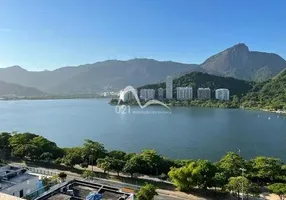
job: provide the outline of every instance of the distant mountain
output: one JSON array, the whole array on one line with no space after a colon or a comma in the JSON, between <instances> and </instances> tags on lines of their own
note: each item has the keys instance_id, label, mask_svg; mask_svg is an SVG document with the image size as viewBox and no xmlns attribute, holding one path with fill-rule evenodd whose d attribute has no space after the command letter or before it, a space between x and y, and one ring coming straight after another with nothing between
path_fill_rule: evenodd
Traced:
<instances>
[{"instance_id":1,"label":"distant mountain","mask_svg":"<svg viewBox=\"0 0 286 200\"><path fill-rule=\"evenodd\" d=\"M110 90L118 90L128 85L136 87L143 85L164 81L167 75L171 75L176 78L188 73L195 71L202 72L225 77L232 77L245 80L264 81L275 76L281 71L286 68L286 63L284 59L275 54L251 51L248 48L245 44L238 44L209 58L200 65L194 64L186 64L169 61L159 61L151 59L134 59L125 61L115 60L110 60L89 64L82 65L74 67L64 67L51 71L46 70L38 72L28 71L18 66L14 66L6 68L0 68L0 80L10 83L14 83L28 87L33 87L45 92L53 94L90 94Z\"/></svg>"},{"instance_id":2,"label":"distant mountain","mask_svg":"<svg viewBox=\"0 0 286 200\"><path fill-rule=\"evenodd\" d=\"M249 49L244 43L240 43L217 54L209 58L203 63L199 66L204 69L209 73L219 75L233 77L245 80L264 81L275 76L281 71L286 68L286 61L277 54L260 52L253 51L249 51Z\"/></svg>"},{"instance_id":3,"label":"distant mountain","mask_svg":"<svg viewBox=\"0 0 286 200\"><path fill-rule=\"evenodd\" d=\"M45 93L39 90L34 88L21 86L16 84L8 83L1 81L0 82L0 95L1 97L8 96L27 96L31 97L36 96L41 96L45 95Z\"/></svg>"},{"instance_id":4,"label":"distant mountain","mask_svg":"<svg viewBox=\"0 0 286 200\"><path fill-rule=\"evenodd\" d=\"M194 97L195 99L197 94L196 92L199 87L209 87L212 91L212 96L214 96L214 90L220 88L227 88L230 90L230 94L231 96L235 95L239 97L241 97L251 91L255 83L253 82L242 80L237 79L230 77L223 77L204 73L200 72L191 72L173 80L174 95L176 92L175 88L178 87L184 87L189 86L193 87L194 93ZM158 89L159 87L166 88L166 86L165 82L161 82L161 83L145 85L138 88L138 89L143 88Z\"/></svg>"},{"instance_id":5,"label":"distant mountain","mask_svg":"<svg viewBox=\"0 0 286 200\"><path fill-rule=\"evenodd\" d=\"M275 110L279 109L283 109L286 110L286 69L273 78L265 82L261 83L257 83L252 91L253 92L248 93L243 99L245 108L246 107L253 107L271 109Z\"/></svg>"},{"instance_id":6,"label":"distant mountain","mask_svg":"<svg viewBox=\"0 0 286 200\"><path fill-rule=\"evenodd\" d=\"M178 76L182 73L197 70L201 70L198 65L192 64L185 64L168 61L158 61L151 59L133 59L127 61L111 60L73 67L65 67L52 71L31 72L16 66L0 69L0 79L7 82L16 83L24 86L35 87L48 93L63 94L68 94L93 93L109 89L112 90L116 90L121 89L127 85L137 86L155 82L165 79L166 76L171 75Z\"/></svg>"}]
</instances>

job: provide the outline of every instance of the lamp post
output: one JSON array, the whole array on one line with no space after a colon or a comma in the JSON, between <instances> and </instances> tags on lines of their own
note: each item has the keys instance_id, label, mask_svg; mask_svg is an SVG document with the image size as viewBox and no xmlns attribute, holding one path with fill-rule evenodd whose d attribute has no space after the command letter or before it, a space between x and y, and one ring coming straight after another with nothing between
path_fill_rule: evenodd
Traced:
<instances>
[{"instance_id":1,"label":"lamp post","mask_svg":"<svg viewBox=\"0 0 286 200\"><path fill-rule=\"evenodd\" d=\"M247 170L243 168L240 168L240 169L242 172L242 177L244 177L244 172ZM243 184L243 179L242 181L242 200L244 199L244 198L243 189L244 191Z\"/></svg>"}]
</instances>

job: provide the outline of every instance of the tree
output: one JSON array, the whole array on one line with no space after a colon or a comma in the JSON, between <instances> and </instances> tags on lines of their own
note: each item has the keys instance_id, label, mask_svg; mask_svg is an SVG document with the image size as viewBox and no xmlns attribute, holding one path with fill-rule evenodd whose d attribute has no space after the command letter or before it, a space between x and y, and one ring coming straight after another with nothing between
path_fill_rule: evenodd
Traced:
<instances>
[{"instance_id":1,"label":"tree","mask_svg":"<svg viewBox=\"0 0 286 200\"><path fill-rule=\"evenodd\" d=\"M46 162L47 163L51 162L51 161L53 157L53 155L49 152L45 152L41 154L40 159L42 161Z\"/></svg>"},{"instance_id":2,"label":"tree","mask_svg":"<svg viewBox=\"0 0 286 200\"><path fill-rule=\"evenodd\" d=\"M13 136L9 138L9 142L12 149L12 155L16 157L22 158L29 157L33 157L33 153L35 148L30 142L33 138L37 137L37 135L31 133L27 133L19 134L21 133L16 133L11 135Z\"/></svg>"},{"instance_id":3,"label":"tree","mask_svg":"<svg viewBox=\"0 0 286 200\"><path fill-rule=\"evenodd\" d=\"M52 154L53 155L53 159L55 159L62 156L63 154L62 150L59 148L57 146L54 142L52 142L41 136L30 133L17 133L11 135L13 136L9 138L9 142L12 149L12 155L16 157L24 158L28 158L34 160L38 160L43 153L47 153L48 152Z\"/></svg>"},{"instance_id":4,"label":"tree","mask_svg":"<svg viewBox=\"0 0 286 200\"><path fill-rule=\"evenodd\" d=\"M254 183L250 183L250 187L248 191L246 191L250 194L251 194L256 197L259 197L259 193L260 195L262 191L261 190L260 186Z\"/></svg>"},{"instance_id":5,"label":"tree","mask_svg":"<svg viewBox=\"0 0 286 200\"><path fill-rule=\"evenodd\" d=\"M82 176L85 178L91 178L95 177L95 173L89 170L86 170L84 171Z\"/></svg>"},{"instance_id":6,"label":"tree","mask_svg":"<svg viewBox=\"0 0 286 200\"><path fill-rule=\"evenodd\" d=\"M126 156L126 153L122 151L116 150L112 151L111 151L108 153L109 157L120 160L124 161Z\"/></svg>"},{"instance_id":7,"label":"tree","mask_svg":"<svg viewBox=\"0 0 286 200\"><path fill-rule=\"evenodd\" d=\"M283 165L281 168L281 172L282 176L286 177L286 165Z\"/></svg>"},{"instance_id":8,"label":"tree","mask_svg":"<svg viewBox=\"0 0 286 200\"><path fill-rule=\"evenodd\" d=\"M168 158L166 158L164 157L159 164L159 173L162 174L166 174L164 175L168 174L169 170L170 172L171 167L175 167L176 165L174 161Z\"/></svg>"},{"instance_id":9,"label":"tree","mask_svg":"<svg viewBox=\"0 0 286 200\"><path fill-rule=\"evenodd\" d=\"M268 187L268 188L270 191L271 192L278 195L279 196L281 200L283 200L286 194L286 184L280 183L277 183L273 184L269 186Z\"/></svg>"},{"instance_id":10,"label":"tree","mask_svg":"<svg viewBox=\"0 0 286 200\"><path fill-rule=\"evenodd\" d=\"M152 200L156 194L157 195L158 195L156 191L156 187L154 185L148 184L143 185L145 186L140 187L139 191L136 194L136 198L137 196L138 200Z\"/></svg>"},{"instance_id":11,"label":"tree","mask_svg":"<svg viewBox=\"0 0 286 200\"><path fill-rule=\"evenodd\" d=\"M237 176L239 177L232 177L230 178L228 183L226 187L230 192L235 192L239 200L239 193L242 192L247 194L250 188L250 181L246 178L242 176ZM243 187L243 192L242 190Z\"/></svg>"},{"instance_id":12,"label":"tree","mask_svg":"<svg viewBox=\"0 0 286 200\"><path fill-rule=\"evenodd\" d=\"M74 165L83 163L82 154L82 148L80 147L75 147L71 148L66 148L64 149L65 153L65 156L63 158L63 162L66 164L64 165L70 166L74 166Z\"/></svg>"},{"instance_id":13,"label":"tree","mask_svg":"<svg viewBox=\"0 0 286 200\"><path fill-rule=\"evenodd\" d=\"M217 166L220 171L220 172L225 173L225 175L227 178L239 176L241 173L241 172L240 168L244 168L246 164L242 157L237 154L233 152L228 152L217 164Z\"/></svg>"},{"instance_id":14,"label":"tree","mask_svg":"<svg viewBox=\"0 0 286 200\"><path fill-rule=\"evenodd\" d=\"M193 176L198 187L205 189L207 189L207 187L210 187L214 185L213 182L216 171L216 167L209 161L207 160L197 160L193 166L192 172L192 176Z\"/></svg>"},{"instance_id":15,"label":"tree","mask_svg":"<svg viewBox=\"0 0 286 200\"><path fill-rule=\"evenodd\" d=\"M125 162L121 160L112 158L111 161L111 170L112 170L116 171L118 176L119 176L119 174L123 169L125 165Z\"/></svg>"},{"instance_id":16,"label":"tree","mask_svg":"<svg viewBox=\"0 0 286 200\"><path fill-rule=\"evenodd\" d=\"M1 159L5 160L11 156L11 147L9 141L10 137L11 139L11 134L6 132L4 132L0 134L0 161Z\"/></svg>"},{"instance_id":17,"label":"tree","mask_svg":"<svg viewBox=\"0 0 286 200\"><path fill-rule=\"evenodd\" d=\"M104 145L94 141L90 140L86 139L88 140L85 140L82 150L82 154L84 161L88 163L93 162L90 164L96 164L97 159L102 158L104 158L106 156L107 152L104 147Z\"/></svg>"},{"instance_id":18,"label":"tree","mask_svg":"<svg viewBox=\"0 0 286 200\"><path fill-rule=\"evenodd\" d=\"M170 172L168 174L173 183L175 184L178 189L183 191L187 191L191 189L196 186L200 187L201 188L207 189L207 187L211 187L213 184L214 177L216 172L216 168L215 167L210 161L204 160L197 160L196 162L192 162L185 166L180 168L171 168Z\"/></svg>"},{"instance_id":19,"label":"tree","mask_svg":"<svg viewBox=\"0 0 286 200\"><path fill-rule=\"evenodd\" d=\"M41 180L44 187L49 187L58 183L58 177L56 176L51 177L43 176Z\"/></svg>"},{"instance_id":20,"label":"tree","mask_svg":"<svg viewBox=\"0 0 286 200\"><path fill-rule=\"evenodd\" d=\"M213 184L215 188L220 187L224 192L225 186L228 182L228 180L225 174L226 173L218 172L217 172L213 178Z\"/></svg>"},{"instance_id":21,"label":"tree","mask_svg":"<svg viewBox=\"0 0 286 200\"><path fill-rule=\"evenodd\" d=\"M112 168L112 162L111 158L107 157L105 158L99 158L97 161L97 166L105 171L104 172L104 173L109 172Z\"/></svg>"},{"instance_id":22,"label":"tree","mask_svg":"<svg viewBox=\"0 0 286 200\"><path fill-rule=\"evenodd\" d=\"M58 175L59 178L63 181L67 178L67 174L64 172L60 172Z\"/></svg>"},{"instance_id":23,"label":"tree","mask_svg":"<svg viewBox=\"0 0 286 200\"><path fill-rule=\"evenodd\" d=\"M186 166L179 168L171 168L170 172L168 174L171 180L177 188L178 189L182 191L188 191L197 185L196 184L196 183L192 177L192 172L189 168L190 165L193 165L194 162L193 162Z\"/></svg>"},{"instance_id":24,"label":"tree","mask_svg":"<svg viewBox=\"0 0 286 200\"><path fill-rule=\"evenodd\" d=\"M123 169L124 172L129 173L130 173L130 174L132 178L134 173L138 173L141 169L141 163L143 163L142 158L141 159L140 155L136 155L131 158L131 159L127 161Z\"/></svg>"},{"instance_id":25,"label":"tree","mask_svg":"<svg viewBox=\"0 0 286 200\"><path fill-rule=\"evenodd\" d=\"M146 167L143 172L144 173L145 171L145 174L154 174L158 175L159 173L159 168L163 159L160 155L159 156L155 150L147 149L145 151L144 149L140 155L142 159L145 163L145 167Z\"/></svg>"},{"instance_id":26,"label":"tree","mask_svg":"<svg viewBox=\"0 0 286 200\"><path fill-rule=\"evenodd\" d=\"M283 162L279 159L275 158L266 157L258 156L260 157L256 157L252 162L252 164L254 175L254 176L258 177L261 181L265 183L269 182L273 182L278 179L278 176L281 175L282 171L282 166Z\"/></svg>"},{"instance_id":27,"label":"tree","mask_svg":"<svg viewBox=\"0 0 286 200\"><path fill-rule=\"evenodd\" d=\"M131 159L133 157L137 155L136 153L128 153L124 156L124 160L126 160L126 161Z\"/></svg>"},{"instance_id":28,"label":"tree","mask_svg":"<svg viewBox=\"0 0 286 200\"><path fill-rule=\"evenodd\" d=\"M40 155L46 152L50 152L53 156L54 159L58 158L63 156L63 153L61 149L57 147L56 143L52 142L45 138L41 136L36 136L38 137L34 137L30 142L31 145L36 147L34 152L33 156L38 157L42 156Z\"/></svg>"}]
</instances>

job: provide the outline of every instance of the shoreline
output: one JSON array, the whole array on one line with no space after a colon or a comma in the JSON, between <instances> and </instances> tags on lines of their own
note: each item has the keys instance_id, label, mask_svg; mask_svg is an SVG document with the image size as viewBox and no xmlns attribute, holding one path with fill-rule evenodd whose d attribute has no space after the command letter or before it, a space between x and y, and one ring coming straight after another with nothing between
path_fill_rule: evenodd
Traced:
<instances>
[{"instance_id":1,"label":"shoreline","mask_svg":"<svg viewBox=\"0 0 286 200\"><path fill-rule=\"evenodd\" d=\"M112 97L70 97L72 98L66 97L67 98L62 97L64 98L11 98L3 99L5 98L0 99L0 101L14 101L29 100L33 101L34 100L71 100L86 99L112 99Z\"/></svg>"},{"instance_id":2,"label":"shoreline","mask_svg":"<svg viewBox=\"0 0 286 200\"><path fill-rule=\"evenodd\" d=\"M172 107L176 107L195 108L211 108L230 109L237 109L248 110L261 111L274 113L282 115L286 115L286 111L280 110L272 110L261 108L251 108L247 107L247 108L239 106L237 107L229 107L209 106L205 106L202 104L203 106L195 106L177 105L173 105L170 103L165 103L167 106ZM3 99L5 98L0 99L0 103L2 101L19 101L32 100L30 101L37 100L73 100L96 99L111 99L112 101L112 97L90 97L87 96L83 97L71 97L47 98L35 98L31 97L23 98L17 98L11 99L13 98ZM121 104L119 105L137 106L139 107L139 106L136 101L135 103L131 103ZM117 103L109 102L108 103L109 105L114 106L118 105ZM150 105L153 106L157 106L155 105ZM218 100L217 103L219 102Z\"/></svg>"},{"instance_id":3,"label":"shoreline","mask_svg":"<svg viewBox=\"0 0 286 200\"><path fill-rule=\"evenodd\" d=\"M270 110L262 108L257 108L241 107L242 106L236 107L229 107L209 106L194 106L176 105L171 105L169 102L168 104L166 103L167 106L172 107L177 107L194 108L211 108L228 109L235 109L246 110L261 111L274 113L282 115L286 115L286 111L276 110ZM134 106L139 106L136 101L136 103L131 103L121 104L119 105ZM113 106L117 106L118 105L117 103L109 102L109 105ZM149 105L152 106L160 106L158 105Z\"/></svg>"}]
</instances>

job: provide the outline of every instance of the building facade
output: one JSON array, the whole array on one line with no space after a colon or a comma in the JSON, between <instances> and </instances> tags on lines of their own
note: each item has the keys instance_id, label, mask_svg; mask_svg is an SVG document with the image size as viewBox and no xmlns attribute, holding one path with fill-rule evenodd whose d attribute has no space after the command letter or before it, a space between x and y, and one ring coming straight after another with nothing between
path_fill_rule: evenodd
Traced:
<instances>
[{"instance_id":1,"label":"building facade","mask_svg":"<svg viewBox=\"0 0 286 200\"><path fill-rule=\"evenodd\" d=\"M171 76L167 76L166 83L166 99L173 99L173 78Z\"/></svg>"},{"instance_id":2,"label":"building facade","mask_svg":"<svg viewBox=\"0 0 286 200\"><path fill-rule=\"evenodd\" d=\"M140 92L140 99L145 101L153 99L155 99L155 90L153 89L141 89Z\"/></svg>"},{"instance_id":3,"label":"building facade","mask_svg":"<svg viewBox=\"0 0 286 200\"><path fill-rule=\"evenodd\" d=\"M35 191L39 188L39 177L35 175L30 174L25 171L27 170L22 168L6 165L4 166L0 166L0 192L3 193L11 195L17 197L23 197Z\"/></svg>"},{"instance_id":4,"label":"building facade","mask_svg":"<svg viewBox=\"0 0 286 200\"><path fill-rule=\"evenodd\" d=\"M127 91L121 90L119 93L119 99L123 101L123 102L127 102L131 100L134 100L135 98L133 92L129 91ZM137 94L137 90L135 89L134 88L134 93Z\"/></svg>"},{"instance_id":5,"label":"building facade","mask_svg":"<svg viewBox=\"0 0 286 200\"><path fill-rule=\"evenodd\" d=\"M177 99L180 100L189 100L193 99L193 91L192 87L178 87L176 88L177 94Z\"/></svg>"},{"instance_id":6,"label":"building facade","mask_svg":"<svg viewBox=\"0 0 286 200\"><path fill-rule=\"evenodd\" d=\"M164 89L163 88L159 88L158 91L158 99L160 100L164 99Z\"/></svg>"},{"instance_id":7,"label":"building facade","mask_svg":"<svg viewBox=\"0 0 286 200\"><path fill-rule=\"evenodd\" d=\"M198 88L197 93L197 98L200 100L207 100L211 99L211 89L209 88Z\"/></svg>"},{"instance_id":8,"label":"building facade","mask_svg":"<svg viewBox=\"0 0 286 200\"><path fill-rule=\"evenodd\" d=\"M215 95L216 99L221 100L227 100L228 102L230 94L230 93L228 89L223 88L215 90Z\"/></svg>"}]
</instances>

